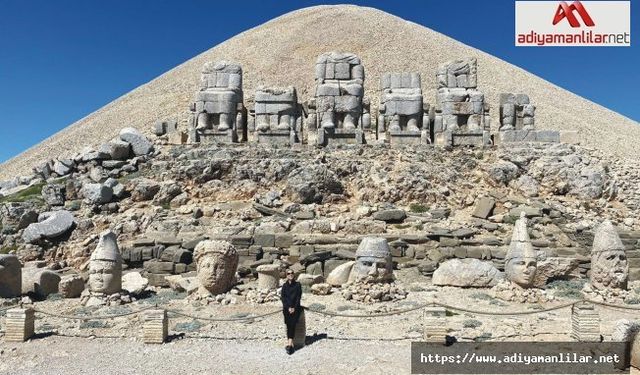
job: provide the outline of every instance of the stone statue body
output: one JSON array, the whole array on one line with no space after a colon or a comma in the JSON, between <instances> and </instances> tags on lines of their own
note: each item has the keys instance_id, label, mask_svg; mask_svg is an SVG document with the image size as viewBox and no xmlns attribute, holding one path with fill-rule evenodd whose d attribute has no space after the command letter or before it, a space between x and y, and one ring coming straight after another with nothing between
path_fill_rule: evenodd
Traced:
<instances>
[{"instance_id":1,"label":"stone statue body","mask_svg":"<svg viewBox=\"0 0 640 375\"><path fill-rule=\"evenodd\" d=\"M220 131L225 131L231 129L237 121L238 111L238 107L242 105L243 98L242 87L242 69L240 65L224 61L219 61L214 63L210 62L205 64L202 70L200 90L196 93L195 104L195 111L197 115L196 124L196 129L212 129Z\"/></svg>"}]
</instances>

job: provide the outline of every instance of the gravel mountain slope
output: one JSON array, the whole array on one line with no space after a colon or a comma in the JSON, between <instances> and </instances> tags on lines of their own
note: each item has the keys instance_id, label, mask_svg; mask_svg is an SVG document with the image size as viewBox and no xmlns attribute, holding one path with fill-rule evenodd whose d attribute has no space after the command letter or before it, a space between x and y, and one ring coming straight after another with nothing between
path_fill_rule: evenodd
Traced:
<instances>
[{"instance_id":1,"label":"gravel mountain slope","mask_svg":"<svg viewBox=\"0 0 640 375\"><path fill-rule=\"evenodd\" d=\"M639 123L554 85L518 67L431 30L376 9L347 5L310 7L289 13L240 34L191 59L112 102L10 160L0 165L0 180L29 173L32 166L40 161L60 157L60 150L79 150L88 145L96 145L112 138L124 126L134 126L150 134L151 126L158 119L176 118L186 128L189 106L197 86L201 66L208 61L227 59L243 64L245 99L250 98L258 84L293 85L298 88L299 96L305 101L313 92L313 64L320 53L332 50L352 52L360 56L365 66L367 95L371 98L373 111L378 100L377 90L379 78L384 71L418 70L422 75L423 88L430 103L435 103L436 80L435 74L438 64L456 58L477 57L479 66L479 89L484 91L492 107L493 125L497 123L498 96L502 92L523 92L528 94L537 107L536 122L541 129L577 130L583 144L632 161L639 159L635 146L640 138Z\"/></svg>"}]
</instances>

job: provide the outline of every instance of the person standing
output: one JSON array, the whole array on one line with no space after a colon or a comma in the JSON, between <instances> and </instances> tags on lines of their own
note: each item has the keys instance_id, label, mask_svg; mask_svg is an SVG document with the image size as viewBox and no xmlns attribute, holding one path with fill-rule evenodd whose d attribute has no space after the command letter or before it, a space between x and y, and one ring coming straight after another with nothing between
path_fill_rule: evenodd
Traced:
<instances>
[{"instance_id":1,"label":"person standing","mask_svg":"<svg viewBox=\"0 0 640 375\"><path fill-rule=\"evenodd\" d=\"M281 299L283 306L284 321L286 326L287 336L287 344L285 348L287 353L291 355L294 350L293 340L295 332L295 328L300 316L301 310L301 304L302 291L301 284L295 280L295 276L293 271L288 269L286 272L286 280L281 289Z\"/></svg>"}]
</instances>

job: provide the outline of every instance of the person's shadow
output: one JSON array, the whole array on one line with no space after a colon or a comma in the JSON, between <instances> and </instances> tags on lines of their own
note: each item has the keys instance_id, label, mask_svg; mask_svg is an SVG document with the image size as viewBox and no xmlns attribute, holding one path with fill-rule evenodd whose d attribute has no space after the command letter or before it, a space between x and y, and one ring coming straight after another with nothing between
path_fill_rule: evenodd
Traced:
<instances>
[{"instance_id":1,"label":"person's shadow","mask_svg":"<svg viewBox=\"0 0 640 375\"><path fill-rule=\"evenodd\" d=\"M305 336L305 346L308 346L313 344L318 341L329 338L327 337L329 336L325 333L318 334L316 332L314 335L310 336Z\"/></svg>"}]
</instances>

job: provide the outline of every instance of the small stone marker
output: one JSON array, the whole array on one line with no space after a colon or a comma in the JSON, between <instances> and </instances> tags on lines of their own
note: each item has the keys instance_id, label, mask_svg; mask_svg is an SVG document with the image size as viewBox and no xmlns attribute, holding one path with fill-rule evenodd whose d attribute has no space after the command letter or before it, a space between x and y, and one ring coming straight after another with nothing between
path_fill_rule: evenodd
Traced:
<instances>
[{"instance_id":1,"label":"small stone marker","mask_svg":"<svg viewBox=\"0 0 640 375\"><path fill-rule=\"evenodd\" d=\"M441 307L432 307L434 308L429 308L424 311L424 328L423 333L425 342L434 343L446 344L447 331L445 325L446 309Z\"/></svg>"},{"instance_id":2,"label":"small stone marker","mask_svg":"<svg viewBox=\"0 0 640 375\"><path fill-rule=\"evenodd\" d=\"M8 342L23 342L34 336L34 310L30 308L25 309L21 308L9 309L6 314L6 321L5 328L6 326L5 341Z\"/></svg>"},{"instance_id":3,"label":"small stone marker","mask_svg":"<svg viewBox=\"0 0 640 375\"><path fill-rule=\"evenodd\" d=\"M161 344L166 342L168 334L168 322L166 310L150 310L146 312L143 326L144 338L144 343L151 344Z\"/></svg>"},{"instance_id":4,"label":"small stone marker","mask_svg":"<svg viewBox=\"0 0 640 375\"><path fill-rule=\"evenodd\" d=\"M593 304L587 303L573 305L572 312L572 326L571 337L576 340L582 342L601 342L600 327L600 321L598 312L595 309Z\"/></svg>"}]
</instances>

